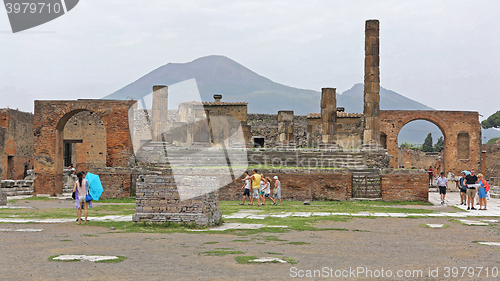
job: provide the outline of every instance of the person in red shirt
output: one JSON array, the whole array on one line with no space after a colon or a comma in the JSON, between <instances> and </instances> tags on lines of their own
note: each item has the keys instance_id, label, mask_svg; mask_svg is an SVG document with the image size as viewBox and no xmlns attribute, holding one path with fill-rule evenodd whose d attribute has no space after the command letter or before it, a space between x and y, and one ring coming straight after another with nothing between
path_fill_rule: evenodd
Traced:
<instances>
[{"instance_id":1,"label":"person in red shirt","mask_svg":"<svg viewBox=\"0 0 500 281\"><path fill-rule=\"evenodd\" d=\"M429 176L429 186L432 186L433 177L434 175L434 171L432 167L433 166L430 166L427 172L428 172Z\"/></svg>"}]
</instances>

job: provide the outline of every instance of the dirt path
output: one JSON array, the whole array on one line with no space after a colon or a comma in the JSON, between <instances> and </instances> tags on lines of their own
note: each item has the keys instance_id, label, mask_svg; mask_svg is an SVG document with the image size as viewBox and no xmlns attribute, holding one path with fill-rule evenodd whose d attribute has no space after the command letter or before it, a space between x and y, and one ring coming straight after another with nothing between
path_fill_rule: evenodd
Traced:
<instances>
[{"instance_id":1,"label":"dirt path","mask_svg":"<svg viewBox=\"0 0 500 281\"><path fill-rule=\"evenodd\" d=\"M301 270L322 270L325 266L334 270L361 267L368 267L373 270L391 270L395 275L397 270L422 270L425 278L391 278L395 280L425 280L429 268L439 267L440 278L426 278L433 280L450 280L444 277L444 267L464 267L479 266L500 268L500 247L480 245L472 241L500 241L500 229L498 224L491 226L466 226L446 218L405 219L401 218L356 218L348 222L328 222L317 225L323 228L345 228L351 231L291 231L283 234L269 233L254 234L243 237L229 234L178 233L168 234L119 233L104 227L75 225L70 223L47 225L35 224L13 225L1 224L0 229L11 229L42 228L42 232L0 232L0 245L2 253L0 259L1 280L285 280L290 279ZM217 248L231 248L245 253L237 256L276 257L292 257L298 264L237 264L235 255L207 256L202 252L217 250ZM61 254L112 255L127 256L126 260L119 263L66 262L48 261L48 257ZM448 228L434 229L425 227L426 223L449 224ZM309 244L293 245L288 242L304 242ZM490 280L484 275L474 280ZM248 240L248 242L236 242L232 240Z\"/></svg>"}]
</instances>

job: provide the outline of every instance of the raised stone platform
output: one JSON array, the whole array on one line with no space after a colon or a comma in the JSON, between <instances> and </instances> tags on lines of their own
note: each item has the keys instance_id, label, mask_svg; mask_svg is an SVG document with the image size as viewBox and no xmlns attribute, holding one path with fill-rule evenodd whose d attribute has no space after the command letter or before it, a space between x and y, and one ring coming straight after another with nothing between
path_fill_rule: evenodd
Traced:
<instances>
[{"instance_id":1,"label":"raised stone platform","mask_svg":"<svg viewBox=\"0 0 500 281\"><path fill-rule=\"evenodd\" d=\"M0 182L0 190L4 192L7 196L29 195L33 195L33 181L31 180L3 180L1 181Z\"/></svg>"},{"instance_id":2,"label":"raised stone platform","mask_svg":"<svg viewBox=\"0 0 500 281\"><path fill-rule=\"evenodd\" d=\"M133 222L142 222L161 223L166 222L189 223L193 223L199 226L206 226L218 224L221 218L221 212L218 206L218 181L216 177L207 175L175 175L171 174L144 174L138 176L136 188L136 213L133 217Z\"/></svg>"}]
</instances>

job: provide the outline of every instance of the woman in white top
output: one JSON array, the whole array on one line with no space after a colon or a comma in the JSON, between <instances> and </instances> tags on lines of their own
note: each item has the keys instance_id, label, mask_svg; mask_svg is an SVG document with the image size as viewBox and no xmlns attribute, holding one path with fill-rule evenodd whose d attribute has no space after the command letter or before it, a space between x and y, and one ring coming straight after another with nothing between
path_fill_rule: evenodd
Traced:
<instances>
[{"instance_id":1,"label":"woman in white top","mask_svg":"<svg viewBox=\"0 0 500 281\"><path fill-rule=\"evenodd\" d=\"M88 181L85 179L83 179L85 173L81 171L77 173L77 178L78 178L74 185L73 192L77 191L79 196L74 199L79 201L77 211L78 224L81 224L81 213L82 205L83 205L85 220L85 224L87 224L88 211L88 207L89 205L87 201L85 199L88 192Z\"/></svg>"}]
</instances>

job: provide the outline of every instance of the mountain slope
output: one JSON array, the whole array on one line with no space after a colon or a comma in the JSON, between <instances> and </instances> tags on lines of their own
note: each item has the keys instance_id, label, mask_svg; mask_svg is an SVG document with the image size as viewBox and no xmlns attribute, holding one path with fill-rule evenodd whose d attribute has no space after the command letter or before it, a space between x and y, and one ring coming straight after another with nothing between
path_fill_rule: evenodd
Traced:
<instances>
[{"instance_id":1,"label":"mountain slope","mask_svg":"<svg viewBox=\"0 0 500 281\"><path fill-rule=\"evenodd\" d=\"M224 56L206 56L187 63L170 63L156 69L114 93L107 96L103 99L123 99L130 98L139 99L151 93L152 85L170 85L194 78L196 79L202 101L211 101L215 93L223 94L223 101L249 101L248 113L272 113L276 114L278 110L294 110L296 115L304 115L308 113L320 111L320 99L321 95L319 91L300 89L287 86L277 83L252 71L240 64ZM431 109L424 105L391 91L381 88L381 109ZM363 112L363 84L357 84L352 88L338 96L338 106L344 106L347 112ZM256 100L260 102L251 102Z\"/></svg>"}]
</instances>

